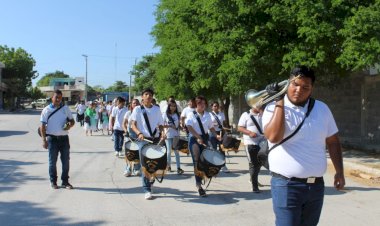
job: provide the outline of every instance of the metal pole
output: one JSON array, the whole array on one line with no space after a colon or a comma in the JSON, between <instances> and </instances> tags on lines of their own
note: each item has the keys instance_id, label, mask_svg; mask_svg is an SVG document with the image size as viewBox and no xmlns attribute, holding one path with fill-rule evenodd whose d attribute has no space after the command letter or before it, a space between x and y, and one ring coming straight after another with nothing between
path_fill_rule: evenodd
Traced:
<instances>
[{"instance_id":1,"label":"metal pole","mask_svg":"<svg viewBox=\"0 0 380 226\"><path fill-rule=\"evenodd\" d=\"M87 78L88 72L88 62L87 60L88 56L84 54L81 55L84 57L85 57L85 63L86 67L85 76L85 96L84 100L85 98L85 103L87 103L87 86L88 82Z\"/></svg>"}]
</instances>

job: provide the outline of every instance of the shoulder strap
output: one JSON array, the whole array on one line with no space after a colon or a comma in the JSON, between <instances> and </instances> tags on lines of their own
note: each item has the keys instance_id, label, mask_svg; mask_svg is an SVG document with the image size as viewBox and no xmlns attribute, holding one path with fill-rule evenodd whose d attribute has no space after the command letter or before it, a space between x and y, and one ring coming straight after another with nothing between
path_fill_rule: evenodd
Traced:
<instances>
[{"instance_id":1,"label":"shoulder strap","mask_svg":"<svg viewBox=\"0 0 380 226\"><path fill-rule=\"evenodd\" d=\"M60 107L55 110L48 116L46 124L47 124L47 123L51 116L53 116L57 111L61 109L64 105L61 105Z\"/></svg>"},{"instance_id":2,"label":"shoulder strap","mask_svg":"<svg viewBox=\"0 0 380 226\"><path fill-rule=\"evenodd\" d=\"M250 111L248 111L248 113L250 116L250 117L254 123L260 134L264 134L263 133L260 126L256 120L253 115L250 114Z\"/></svg>"},{"instance_id":3,"label":"shoulder strap","mask_svg":"<svg viewBox=\"0 0 380 226\"><path fill-rule=\"evenodd\" d=\"M211 110L211 114L213 115L217 122L220 129L223 129L223 126L217 115L213 112Z\"/></svg>"},{"instance_id":4,"label":"shoulder strap","mask_svg":"<svg viewBox=\"0 0 380 226\"><path fill-rule=\"evenodd\" d=\"M206 134L203 127L202 123L199 116L196 111L193 111L193 113L197 120L201 130L202 134L202 136L206 135Z\"/></svg>"},{"instance_id":5,"label":"shoulder strap","mask_svg":"<svg viewBox=\"0 0 380 226\"><path fill-rule=\"evenodd\" d=\"M174 126L175 126L175 123L173 117L169 114L167 114L167 117ZM177 126L176 129L178 129Z\"/></svg>"},{"instance_id":6,"label":"shoulder strap","mask_svg":"<svg viewBox=\"0 0 380 226\"><path fill-rule=\"evenodd\" d=\"M148 128L149 133L152 139L153 138L154 138L155 135L157 130L156 131L156 127L155 129L153 133L152 134L151 128L147 114L145 109L143 105L141 105L141 109L143 114L144 119L145 119L146 124Z\"/></svg>"},{"instance_id":7,"label":"shoulder strap","mask_svg":"<svg viewBox=\"0 0 380 226\"><path fill-rule=\"evenodd\" d=\"M315 99L311 98L309 99L309 103L307 111L305 116L301 123L299 125L293 133L281 141L280 143L276 144L273 146L267 151L269 152L278 146L282 144L286 141L288 140L296 134L302 126L305 120L309 115L313 108L315 103Z\"/></svg>"}]
</instances>

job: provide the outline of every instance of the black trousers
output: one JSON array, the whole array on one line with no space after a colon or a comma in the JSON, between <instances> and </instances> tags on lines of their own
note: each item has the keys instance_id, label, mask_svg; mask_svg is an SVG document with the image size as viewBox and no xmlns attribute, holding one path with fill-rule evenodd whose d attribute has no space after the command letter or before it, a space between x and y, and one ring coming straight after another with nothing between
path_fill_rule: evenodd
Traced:
<instances>
[{"instance_id":1,"label":"black trousers","mask_svg":"<svg viewBox=\"0 0 380 226\"><path fill-rule=\"evenodd\" d=\"M260 171L261 165L258 161L258 160L257 156L260 149L261 148L257 145L249 145L247 146L246 147L247 155L249 163L249 171L253 188L256 189L258 188L258 176Z\"/></svg>"}]
</instances>

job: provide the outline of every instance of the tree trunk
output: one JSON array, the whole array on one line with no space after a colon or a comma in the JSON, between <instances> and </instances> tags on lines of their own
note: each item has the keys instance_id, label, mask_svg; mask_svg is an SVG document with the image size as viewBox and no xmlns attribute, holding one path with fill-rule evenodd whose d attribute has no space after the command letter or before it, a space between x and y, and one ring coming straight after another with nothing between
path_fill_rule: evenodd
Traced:
<instances>
[{"instance_id":1,"label":"tree trunk","mask_svg":"<svg viewBox=\"0 0 380 226\"><path fill-rule=\"evenodd\" d=\"M229 110L230 102L231 102L230 97L228 97L223 100L222 101L223 107L223 111L225 115L225 122L226 126L230 127L229 118L229 112L228 114Z\"/></svg>"}]
</instances>

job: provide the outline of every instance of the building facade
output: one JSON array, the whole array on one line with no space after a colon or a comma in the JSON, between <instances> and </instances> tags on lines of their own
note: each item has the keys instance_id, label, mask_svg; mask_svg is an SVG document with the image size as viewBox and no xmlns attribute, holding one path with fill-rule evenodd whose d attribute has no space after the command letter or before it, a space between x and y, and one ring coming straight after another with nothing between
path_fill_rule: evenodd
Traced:
<instances>
[{"instance_id":1,"label":"building facade","mask_svg":"<svg viewBox=\"0 0 380 226\"><path fill-rule=\"evenodd\" d=\"M50 81L49 86L39 87L39 88L47 97L51 97L53 94L54 90L58 89L62 91L64 101L65 101L70 104L71 103L72 104L85 99L85 85L84 78L82 77L77 77L75 78L52 78Z\"/></svg>"}]
</instances>

